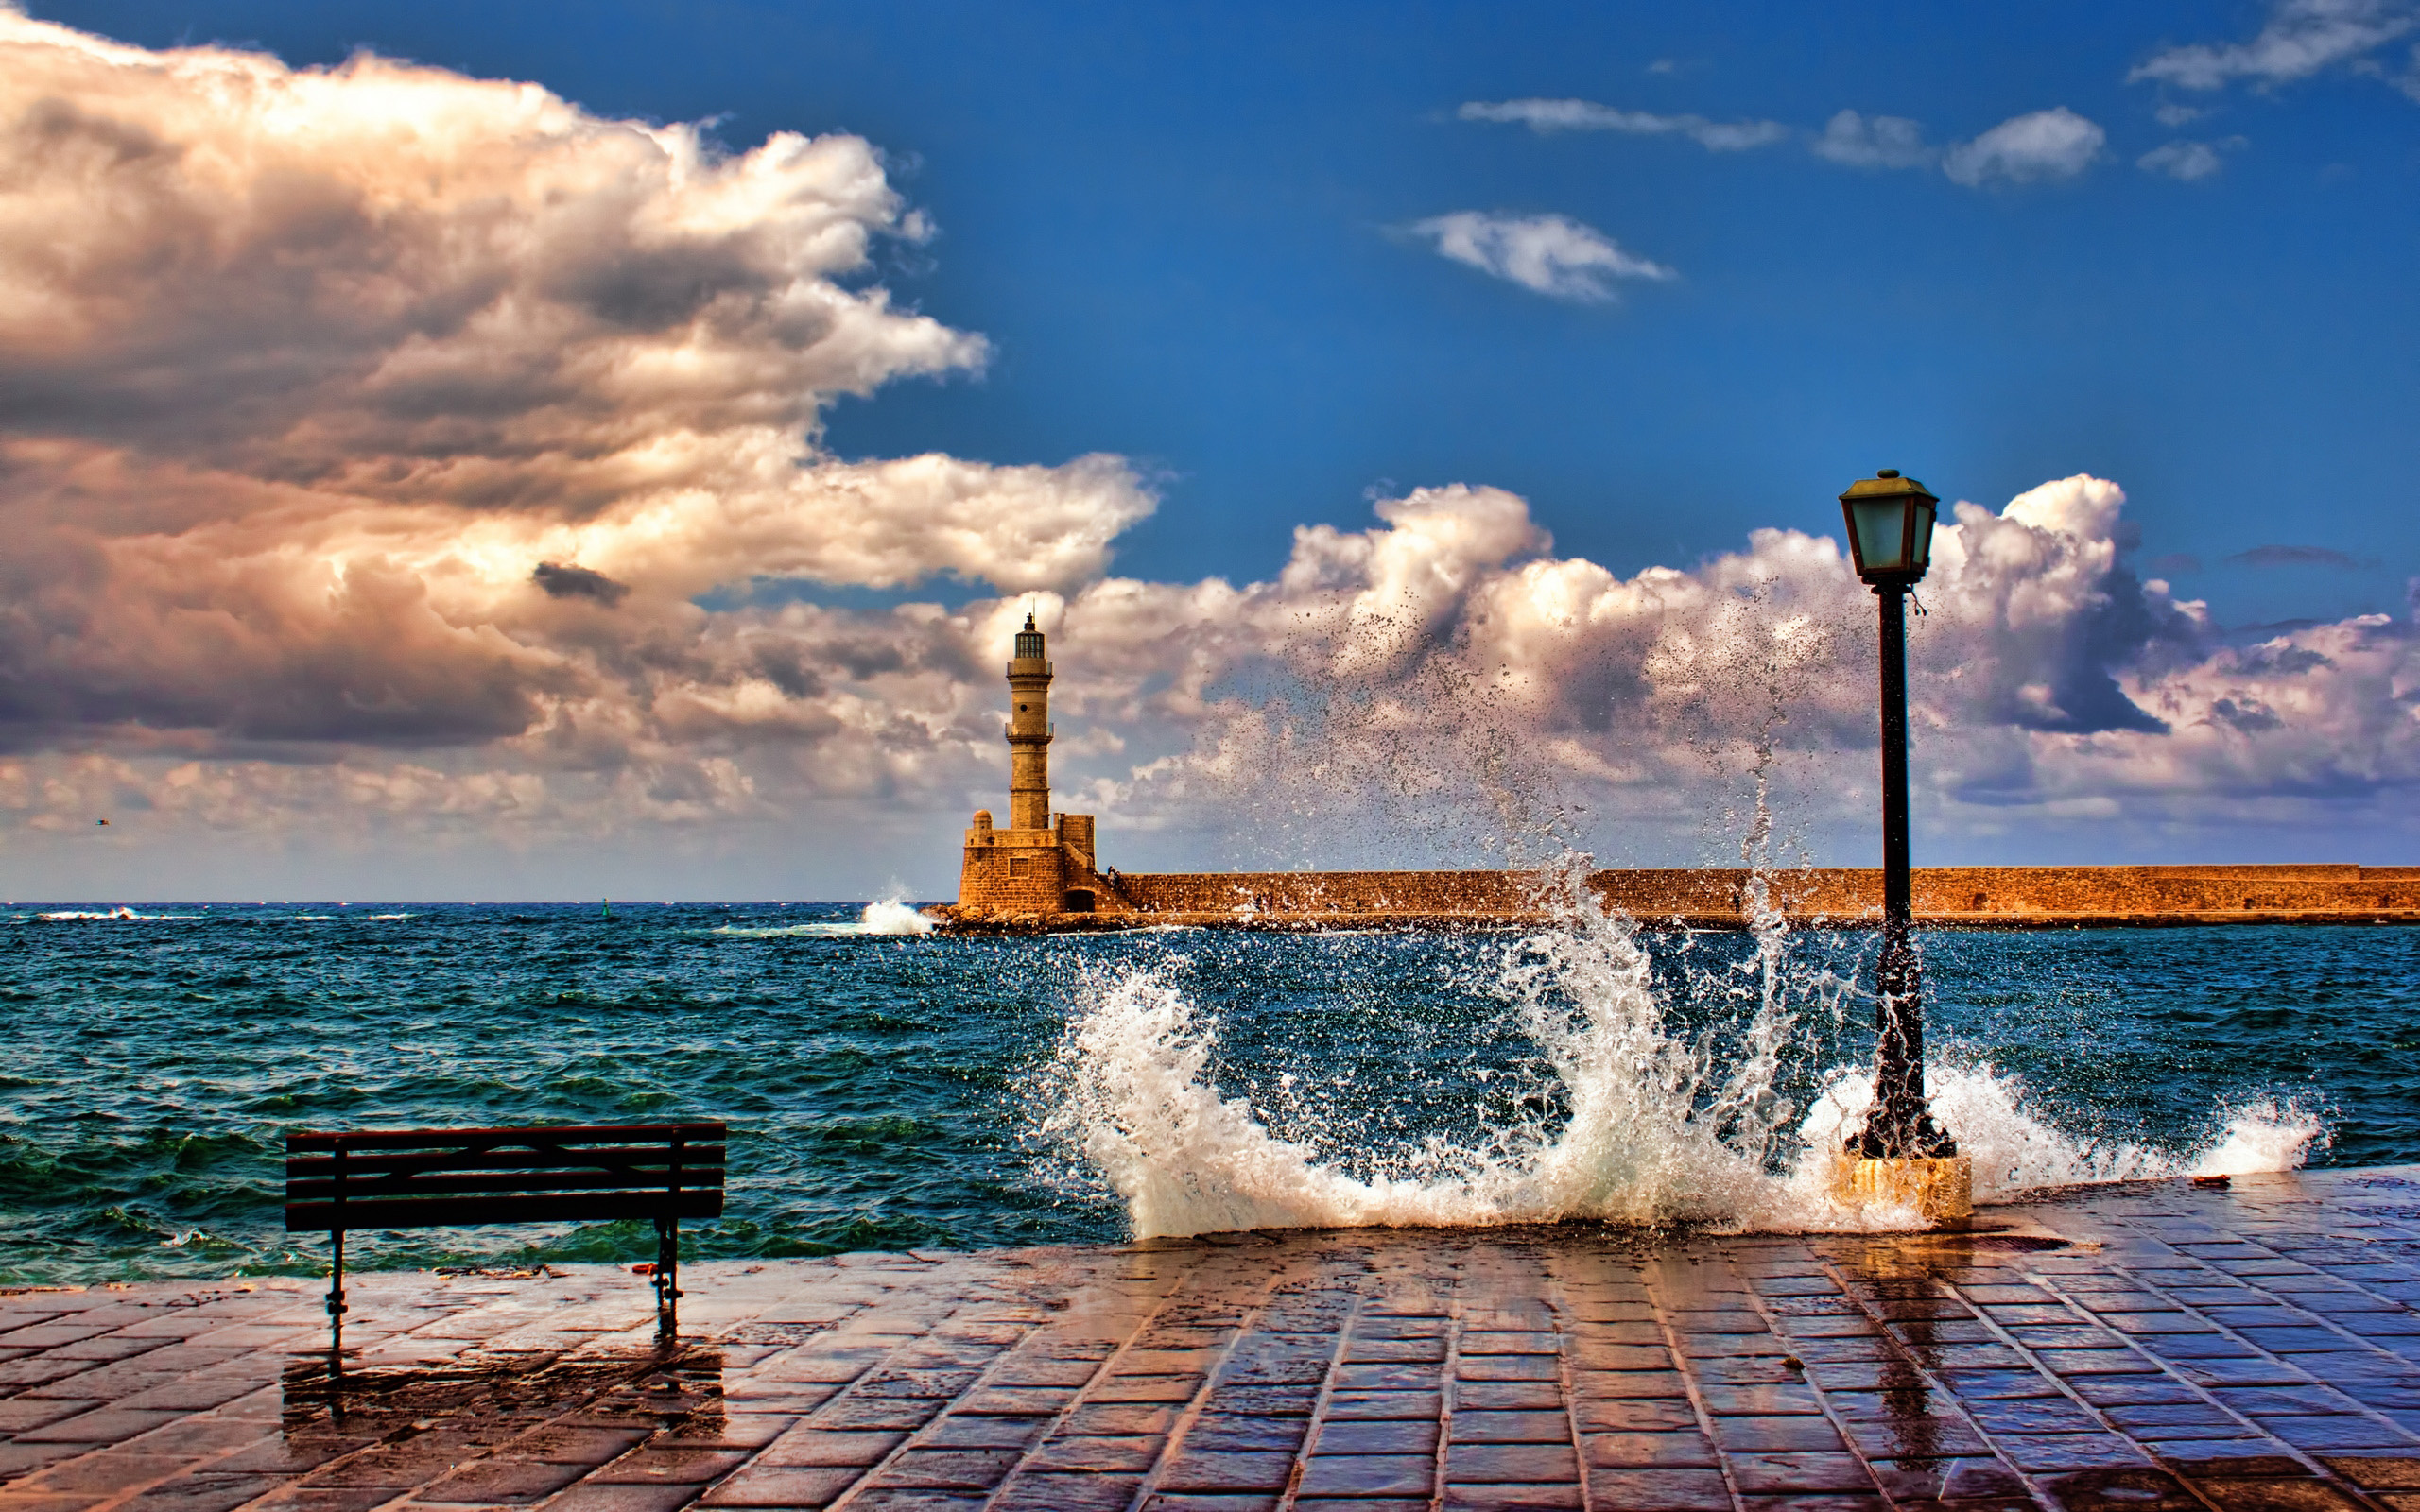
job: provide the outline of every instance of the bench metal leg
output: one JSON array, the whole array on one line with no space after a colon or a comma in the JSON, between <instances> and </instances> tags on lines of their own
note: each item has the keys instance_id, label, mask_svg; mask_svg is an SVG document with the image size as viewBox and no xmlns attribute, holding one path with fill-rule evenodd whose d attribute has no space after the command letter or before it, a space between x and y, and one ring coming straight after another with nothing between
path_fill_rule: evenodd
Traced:
<instances>
[{"instance_id":1,"label":"bench metal leg","mask_svg":"<svg viewBox=\"0 0 2420 1512\"><path fill-rule=\"evenodd\" d=\"M657 1300L657 1335L659 1343L669 1344L677 1338L677 1301L681 1294L678 1283L679 1246L676 1217L658 1217L656 1223L659 1244L658 1259L653 1273Z\"/></svg>"},{"instance_id":2,"label":"bench metal leg","mask_svg":"<svg viewBox=\"0 0 2420 1512\"><path fill-rule=\"evenodd\" d=\"M348 1311L343 1289L344 1251L344 1229L332 1230L333 1258L330 1287L325 1306L330 1318L330 1342L328 1357L328 1372L332 1389L339 1383L341 1372L341 1330L343 1314Z\"/></svg>"}]
</instances>

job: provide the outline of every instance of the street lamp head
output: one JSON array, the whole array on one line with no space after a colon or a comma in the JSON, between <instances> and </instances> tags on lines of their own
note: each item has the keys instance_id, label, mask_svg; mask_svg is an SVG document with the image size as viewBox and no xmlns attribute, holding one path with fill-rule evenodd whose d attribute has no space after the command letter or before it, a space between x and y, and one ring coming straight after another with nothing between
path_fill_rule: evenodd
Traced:
<instances>
[{"instance_id":1,"label":"street lamp head","mask_svg":"<svg viewBox=\"0 0 2420 1512\"><path fill-rule=\"evenodd\" d=\"M1861 579L1874 586L1912 585L1926 575L1938 499L1918 481L1901 476L1896 469L1883 469L1875 478L1858 480L1841 497L1856 569Z\"/></svg>"}]
</instances>

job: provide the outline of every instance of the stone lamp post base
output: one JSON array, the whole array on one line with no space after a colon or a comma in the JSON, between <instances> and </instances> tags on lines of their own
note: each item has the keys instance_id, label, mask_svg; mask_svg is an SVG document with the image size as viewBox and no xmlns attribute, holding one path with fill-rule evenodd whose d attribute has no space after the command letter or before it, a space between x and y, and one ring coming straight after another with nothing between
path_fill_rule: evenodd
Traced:
<instances>
[{"instance_id":1,"label":"stone lamp post base","mask_svg":"<svg viewBox=\"0 0 2420 1512\"><path fill-rule=\"evenodd\" d=\"M1844 1203L1858 1205L1885 1204L1913 1208L1929 1227L1959 1229L1969 1226L1973 1215L1971 1160L1966 1156L1940 1158L1857 1159L1840 1166L1836 1197Z\"/></svg>"}]
</instances>

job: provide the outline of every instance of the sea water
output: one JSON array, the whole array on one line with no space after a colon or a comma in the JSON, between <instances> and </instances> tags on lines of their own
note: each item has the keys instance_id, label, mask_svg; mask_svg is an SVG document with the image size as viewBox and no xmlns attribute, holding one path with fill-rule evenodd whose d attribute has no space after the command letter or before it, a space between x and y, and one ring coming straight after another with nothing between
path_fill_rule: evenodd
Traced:
<instances>
[{"instance_id":1,"label":"sea water","mask_svg":"<svg viewBox=\"0 0 2420 1512\"><path fill-rule=\"evenodd\" d=\"M0 1065L0 1283L318 1271L325 1239L282 1230L282 1138L295 1128L721 1119L733 1128L726 1215L683 1227L684 1250L707 1258L1100 1241L1259 1225L1485 1224L1565 1219L1733 1229L1856 1228L1895 1219L1834 1204L1825 1166L1861 1113L1873 1044L1870 934L1647 932L1582 911L1550 930L1285 935L1182 930L1044 938L950 938L896 900L871 904L56 906L0 911L0 999L10 1022ZM1933 1106L1975 1160L1979 1197L2066 1183L2183 1174L2420 1160L2420 931L2237 926L2223 929L1928 934L1923 937ZM630 1223L354 1235L348 1258L368 1266L649 1258L652 1233Z\"/></svg>"}]
</instances>

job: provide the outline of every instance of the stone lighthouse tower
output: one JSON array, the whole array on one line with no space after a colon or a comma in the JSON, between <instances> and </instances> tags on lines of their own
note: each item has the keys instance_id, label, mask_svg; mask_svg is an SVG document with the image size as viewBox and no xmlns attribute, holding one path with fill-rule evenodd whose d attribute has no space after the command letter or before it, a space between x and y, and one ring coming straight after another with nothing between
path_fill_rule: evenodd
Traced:
<instances>
[{"instance_id":1,"label":"stone lighthouse tower","mask_svg":"<svg viewBox=\"0 0 2420 1512\"><path fill-rule=\"evenodd\" d=\"M1015 636L1013 655L1007 667L1012 711L1006 736L1011 748L1010 828L1021 831L1043 831L1050 829L1050 793L1048 776L1048 747L1054 735L1048 716L1048 690L1053 676L1044 639L1029 612L1023 630Z\"/></svg>"},{"instance_id":2,"label":"stone lighthouse tower","mask_svg":"<svg viewBox=\"0 0 2420 1512\"><path fill-rule=\"evenodd\" d=\"M996 828L991 811L977 811L966 833L958 912L961 919L1004 919L1011 923L1039 916L1132 911L1115 885L1096 872L1094 816L1052 813L1047 752L1054 735L1047 707L1052 670L1043 634L1029 613L1006 667L1011 697L1006 737L1011 756L1009 823Z\"/></svg>"}]
</instances>

